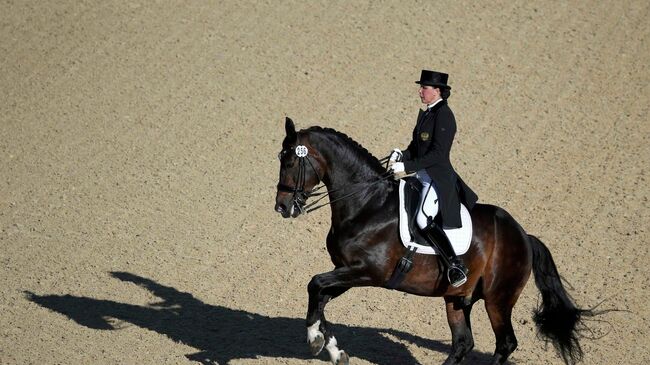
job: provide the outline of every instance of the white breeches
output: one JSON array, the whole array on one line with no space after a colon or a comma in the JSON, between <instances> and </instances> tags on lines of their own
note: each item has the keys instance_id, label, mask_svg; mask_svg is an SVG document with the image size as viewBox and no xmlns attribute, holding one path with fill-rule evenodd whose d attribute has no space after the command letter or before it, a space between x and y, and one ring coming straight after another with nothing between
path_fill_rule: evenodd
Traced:
<instances>
[{"instance_id":1,"label":"white breeches","mask_svg":"<svg viewBox=\"0 0 650 365\"><path fill-rule=\"evenodd\" d=\"M429 216L432 220L437 215L438 211L438 197L434 186L431 179L425 170L421 170L416 173L416 178L422 183L422 188L416 220L417 225L422 229L426 228L429 223Z\"/></svg>"}]
</instances>

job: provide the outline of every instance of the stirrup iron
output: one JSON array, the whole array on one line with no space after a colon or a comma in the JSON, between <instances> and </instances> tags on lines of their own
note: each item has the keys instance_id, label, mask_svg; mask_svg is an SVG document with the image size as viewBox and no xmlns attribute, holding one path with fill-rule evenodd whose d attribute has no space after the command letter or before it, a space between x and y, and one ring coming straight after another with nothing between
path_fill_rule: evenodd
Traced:
<instances>
[{"instance_id":1,"label":"stirrup iron","mask_svg":"<svg viewBox=\"0 0 650 365\"><path fill-rule=\"evenodd\" d=\"M448 269L447 270L447 278L449 282L452 286L457 288L461 286L467 282L467 273L460 267L456 265L450 265ZM454 281L452 282L450 274L453 269L458 272L463 276L459 279L461 280Z\"/></svg>"}]
</instances>

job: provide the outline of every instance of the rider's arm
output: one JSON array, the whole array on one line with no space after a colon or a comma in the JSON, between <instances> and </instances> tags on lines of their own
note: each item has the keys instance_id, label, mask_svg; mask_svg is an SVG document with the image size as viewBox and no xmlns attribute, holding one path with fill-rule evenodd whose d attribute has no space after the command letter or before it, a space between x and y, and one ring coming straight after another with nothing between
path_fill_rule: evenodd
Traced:
<instances>
[{"instance_id":1,"label":"rider's arm","mask_svg":"<svg viewBox=\"0 0 650 365\"><path fill-rule=\"evenodd\" d=\"M403 155L402 160L402 161L406 161L411 159L413 158L411 157L416 155L417 143L416 139L417 137L417 127L413 129L412 135L412 139L407 148L401 151Z\"/></svg>"},{"instance_id":2,"label":"rider's arm","mask_svg":"<svg viewBox=\"0 0 650 365\"><path fill-rule=\"evenodd\" d=\"M411 156L415 153L411 152L416 148L415 145L415 141L413 140L406 149L405 149L401 151L403 155L402 160L402 161L406 161L411 159Z\"/></svg>"}]
</instances>

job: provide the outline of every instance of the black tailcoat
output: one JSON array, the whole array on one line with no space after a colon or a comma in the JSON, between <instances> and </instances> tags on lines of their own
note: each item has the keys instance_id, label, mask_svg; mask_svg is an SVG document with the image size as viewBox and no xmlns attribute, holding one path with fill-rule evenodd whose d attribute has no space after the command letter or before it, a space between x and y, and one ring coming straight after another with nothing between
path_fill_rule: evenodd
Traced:
<instances>
[{"instance_id":1,"label":"black tailcoat","mask_svg":"<svg viewBox=\"0 0 650 365\"><path fill-rule=\"evenodd\" d=\"M451 148L456 131L455 116L447 104L446 100L442 100L427 111L420 110L417 123L413 132L412 141L404 152L405 171L409 173L424 169L431 178L438 196L443 228L456 228L461 227L460 209L459 204L461 201L470 211L478 199L477 195L470 189L456 173L449 158Z\"/></svg>"}]
</instances>

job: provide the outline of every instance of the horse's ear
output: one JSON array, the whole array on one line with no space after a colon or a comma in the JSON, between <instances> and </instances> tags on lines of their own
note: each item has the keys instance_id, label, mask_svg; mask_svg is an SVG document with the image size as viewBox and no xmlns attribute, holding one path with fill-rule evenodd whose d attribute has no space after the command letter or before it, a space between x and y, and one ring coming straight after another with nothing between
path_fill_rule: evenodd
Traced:
<instances>
[{"instance_id":1,"label":"horse's ear","mask_svg":"<svg viewBox=\"0 0 650 365\"><path fill-rule=\"evenodd\" d=\"M297 139L297 134L295 128L294 122L288 117L286 117L285 124L285 128L287 139L293 142Z\"/></svg>"}]
</instances>

